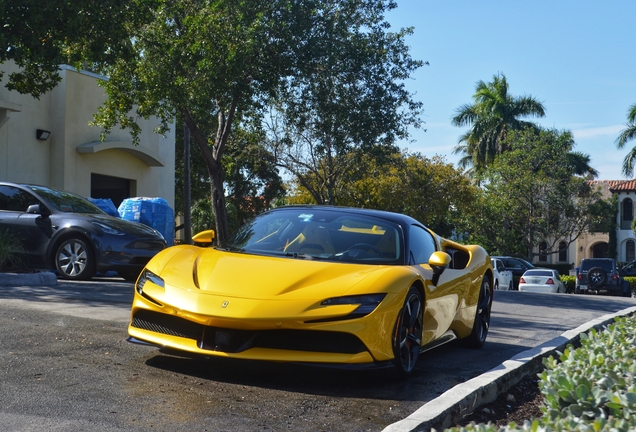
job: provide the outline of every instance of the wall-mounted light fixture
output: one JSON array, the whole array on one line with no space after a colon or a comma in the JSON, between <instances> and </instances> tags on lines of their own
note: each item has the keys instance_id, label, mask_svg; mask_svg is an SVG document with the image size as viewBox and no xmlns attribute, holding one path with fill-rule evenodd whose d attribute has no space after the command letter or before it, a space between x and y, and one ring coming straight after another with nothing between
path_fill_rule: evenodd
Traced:
<instances>
[{"instance_id":1,"label":"wall-mounted light fixture","mask_svg":"<svg viewBox=\"0 0 636 432\"><path fill-rule=\"evenodd\" d=\"M582 246L579 248L580 252L584 251L583 250L583 246Z\"/></svg>"},{"instance_id":2,"label":"wall-mounted light fixture","mask_svg":"<svg viewBox=\"0 0 636 432\"><path fill-rule=\"evenodd\" d=\"M49 137L51 133L51 132L47 130L37 129L36 132L36 138L39 140L47 140Z\"/></svg>"}]
</instances>

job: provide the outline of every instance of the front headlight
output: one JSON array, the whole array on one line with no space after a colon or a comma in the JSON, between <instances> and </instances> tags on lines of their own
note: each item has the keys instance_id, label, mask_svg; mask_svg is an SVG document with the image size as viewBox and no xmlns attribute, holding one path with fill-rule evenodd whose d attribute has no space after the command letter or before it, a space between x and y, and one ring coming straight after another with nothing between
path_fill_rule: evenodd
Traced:
<instances>
[{"instance_id":1,"label":"front headlight","mask_svg":"<svg viewBox=\"0 0 636 432\"><path fill-rule=\"evenodd\" d=\"M136 285L136 289L139 294L142 294L144 285L149 281L154 284L162 288L165 288L165 284L163 279L157 275L150 271L146 269L144 269L139 277Z\"/></svg>"},{"instance_id":2,"label":"front headlight","mask_svg":"<svg viewBox=\"0 0 636 432\"><path fill-rule=\"evenodd\" d=\"M92 222L93 225L103 232L110 235L120 236L124 236L125 234L124 232L120 231L109 226L98 222Z\"/></svg>"},{"instance_id":3,"label":"front headlight","mask_svg":"<svg viewBox=\"0 0 636 432\"><path fill-rule=\"evenodd\" d=\"M343 318L345 319L351 319L363 317L373 312L381 302L382 302L386 295L385 293L381 294L375 294L361 295L337 297L324 300L321 304L325 306L344 305L353 305L358 304L359 306L350 314Z\"/></svg>"}]
</instances>

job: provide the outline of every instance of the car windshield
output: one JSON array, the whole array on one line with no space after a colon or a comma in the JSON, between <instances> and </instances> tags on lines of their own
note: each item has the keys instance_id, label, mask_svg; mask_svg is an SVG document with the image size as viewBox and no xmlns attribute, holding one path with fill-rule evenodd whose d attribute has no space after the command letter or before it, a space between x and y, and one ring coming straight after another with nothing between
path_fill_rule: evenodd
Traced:
<instances>
[{"instance_id":1,"label":"car windshield","mask_svg":"<svg viewBox=\"0 0 636 432\"><path fill-rule=\"evenodd\" d=\"M47 200L48 205L49 204L59 211L70 213L101 214L105 214L102 210L82 197L71 193L49 188L38 186L29 186L29 188Z\"/></svg>"},{"instance_id":2,"label":"car windshield","mask_svg":"<svg viewBox=\"0 0 636 432\"><path fill-rule=\"evenodd\" d=\"M318 259L331 261L350 262L369 264L403 264L403 244L401 231L397 225L384 219L352 212L306 208L300 209L283 209L265 213L258 216L235 232L220 248L230 251L263 255L282 256L301 259Z\"/></svg>"}]
</instances>

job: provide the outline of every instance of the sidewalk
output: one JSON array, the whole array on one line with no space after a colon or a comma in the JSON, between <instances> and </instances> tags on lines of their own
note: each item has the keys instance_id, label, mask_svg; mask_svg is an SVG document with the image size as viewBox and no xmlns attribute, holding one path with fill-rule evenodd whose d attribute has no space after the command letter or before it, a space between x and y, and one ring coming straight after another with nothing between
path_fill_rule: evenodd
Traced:
<instances>
[{"instance_id":1,"label":"sidewalk","mask_svg":"<svg viewBox=\"0 0 636 432\"><path fill-rule=\"evenodd\" d=\"M52 271L38 271L31 273L0 273L0 286L52 286L57 285L57 276Z\"/></svg>"}]
</instances>

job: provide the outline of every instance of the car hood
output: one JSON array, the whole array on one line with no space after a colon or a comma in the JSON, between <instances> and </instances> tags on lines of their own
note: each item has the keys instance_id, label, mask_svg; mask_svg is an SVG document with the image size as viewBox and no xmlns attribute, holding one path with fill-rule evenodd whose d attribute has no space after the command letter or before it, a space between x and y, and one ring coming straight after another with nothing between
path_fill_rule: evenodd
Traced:
<instances>
[{"instance_id":1,"label":"car hood","mask_svg":"<svg viewBox=\"0 0 636 432\"><path fill-rule=\"evenodd\" d=\"M252 299L312 299L343 295L362 284L363 292L368 293L365 287L373 287L371 292L378 292L385 283L372 283L390 272L399 270L394 266L382 266L338 263L315 260L262 256L185 246L172 248L170 252L162 254L149 263L148 269L161 276L164 280L167 289L174 287L190 290L199 290L205 294Z\"/></svg>"},{"instance_id":2,"label":"car hood","mask_svg":"<svg viewBox=\"0 0 636 432\"><path fill-rule=\"evenodd\" d=\"M159 232L151 227L139 222L128 221L105 214L81 214L81 217L76 218L86 221L101 223L107 226L130 235L143 238L163 238ZM64 216L67 220L72 218L71 214L65 214Z\"/></svg>"}]
</instances>

